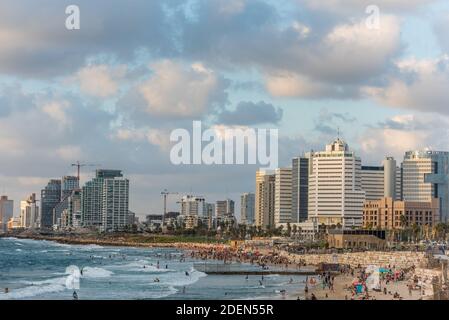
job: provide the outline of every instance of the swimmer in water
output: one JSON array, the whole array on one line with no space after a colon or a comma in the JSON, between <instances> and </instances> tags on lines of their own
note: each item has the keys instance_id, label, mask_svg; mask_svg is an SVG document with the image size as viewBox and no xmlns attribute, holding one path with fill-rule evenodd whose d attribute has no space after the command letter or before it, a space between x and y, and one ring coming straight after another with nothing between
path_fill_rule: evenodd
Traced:
<instances>
[{"instance_id":1,"label":"swimmer in water","mask_svg":"<svg viewBox=\"0 0 449 320\"><path fill-rule=\"evenodd\" d=\"M188 276L189 276L189 274L186 270L185 275Z\"/></svg>"},{"instance_id":2,"label":"swimmer in water","mask_svg":"<svg viewBox=\"0 0 449 320\"><path fill-rule=\"evenodd\" d=\"M154 281L155 282L160 282L159 278L155 278Z\"/></svg>"},{"instance_id":3,"label":"swimmer in water","mask_svg":"<svg viewBox=\"0 0 449 320\"><path fill-rule=\"evenodd\" d=\"M73 293L73 298L74 300L78 300L78 296L75 290Z\"/></svg>"}]
</instances>

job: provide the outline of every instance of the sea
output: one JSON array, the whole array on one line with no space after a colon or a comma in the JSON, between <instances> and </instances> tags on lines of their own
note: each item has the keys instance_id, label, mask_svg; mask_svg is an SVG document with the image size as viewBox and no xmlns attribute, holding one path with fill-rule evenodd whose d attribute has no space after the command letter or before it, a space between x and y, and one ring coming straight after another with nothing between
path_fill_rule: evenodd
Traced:
<instances>
[{"instance_id":1,"label":"sea","mask_svg":"<svg viewBox=\"0 0 449 320\"><path fill-rule=\"evenodd\" d=\"M199 263L223 264L219 261L198 261L185 254L185 260L181 258L184 254L182 250L166 248L141 248L89 245L71 245L39 240L8 238L0 238L0 300L8 299L19 300L71 300L75 298L82 300L138 300L161 299L196 300L210 299L214 300L233 299L239 300L256 299L284 299L304 290L305 277L274 274L262 276L257 275L208 275L195 269ZM232 267L243 271L257 270L259 266L235 263Z\"/></svg>"}]
</instances>

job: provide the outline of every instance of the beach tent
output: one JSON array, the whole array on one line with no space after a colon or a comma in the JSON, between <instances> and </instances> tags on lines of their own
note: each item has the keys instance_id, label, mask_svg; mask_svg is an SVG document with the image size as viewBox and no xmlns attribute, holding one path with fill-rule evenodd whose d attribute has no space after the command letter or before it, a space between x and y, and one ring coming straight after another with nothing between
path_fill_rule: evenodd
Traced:
<instances>
[{"instance_id":1,"label":"beach tent","mask_svg":"<svg viewBox=\"0 0 449 320\"><path fill-rule=\"evenodd\" d=\"M379 290L381 289L380 282L380 275L377 269L376 271L372 272L370 276L366 279L366 285L369 291L370 290Z\"/></svg>"},{"instance_id":2,"label":"beach tent","mask_svg":"<svg viewBox=\"0 0 449 320\"><path fill-rule=\"evenodd\" d=\"M368 265L365 270L365 271L367 274L375 272L379 272L379 266L375 265Z\"/></svg>"},{"instance_id":3,"label":"beach tent","mask_svg":"<svg viewBox=\"0 0 449 320\"><path fill-rule=\"evenodd\" d=\"M359 284L356 285L356 293L358 294L363 292L363 285L359 283Z\"/></svg>"}]
</instances>

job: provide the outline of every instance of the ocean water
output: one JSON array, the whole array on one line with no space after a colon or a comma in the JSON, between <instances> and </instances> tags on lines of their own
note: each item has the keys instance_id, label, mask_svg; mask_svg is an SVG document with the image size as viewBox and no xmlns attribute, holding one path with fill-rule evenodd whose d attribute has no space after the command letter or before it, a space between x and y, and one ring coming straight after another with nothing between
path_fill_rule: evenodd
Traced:
<instances>
[{"instance_id":1,"label":"ocean water","mask_svg":"<svg viewBox=\"0 0 449 320\"><path fill-rule=\"evenodd\" d=\"M69 245L46 241L38 241L26 239L0 238L0 300L5 299L59 300L72 299L75 290L80 300L146 299L283 299L282 289L288 293L303 292L305 276L268 275L262 280L260 276L249 276L247 280L243 275L208 275L195 269L193 264L200 262L187 256L184 262L180 262L181 250L161 248L104 247L95 245ZM243 270L253 270L257 267L245 263L234 266ZM9 288L9 293L4 293L4 288Z\"/></svg>"}]
</instances>

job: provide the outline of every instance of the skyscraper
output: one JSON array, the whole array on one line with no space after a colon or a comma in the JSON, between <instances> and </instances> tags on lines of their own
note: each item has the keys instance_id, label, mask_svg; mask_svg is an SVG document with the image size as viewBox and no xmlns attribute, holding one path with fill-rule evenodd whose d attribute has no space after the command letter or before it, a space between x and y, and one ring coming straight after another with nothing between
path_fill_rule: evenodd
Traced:
<instances>
[{"instance_id":1,"label":"skyscraper","mask_svg":"<svg viewBox=\"0 0 449 320\"><path fill-rule=\"evenodd\" d=\"M343 227L358 226L362 226L363 209L363 205L365 198L365 193L361 187L361 159L351 151L346 143L338 138L332 143L326 146L325 151L315 152L311 152L306 155L310 158L311 163L309 175L309 202L308 213L309 217L317 220L319 224L332 225L336 225L340 224Z\"/></svg>"},{"instance_id":2,"label":"skyscraper","mask_svg":"<svg viewBox=\"0 0 449 320\"><path fill-rule=\"evenodd\" d=\"M72 190L79 189L79 182L77 177L73 176L64 176L61 181L62 187L61 185L62 190L61 199L65 199L64 198L72 193Z\"/></svg>"},{"instance_id":3,"label":"skyscraper","mask_svg":"<svg viewBox=\"0 0 449 320\"><path fill-rule=\"evenodd\" d=\"M402 177L403 195L403 201L429 202L434 198L439 198L440 204L440 222L448 222L449 216L449 152L433 151L407 151L404 156Z\"/></svg>"},{"instance_id":4,"label":"skyscraper","mask_svg":"<svg viewBox=\"0 0 449 320\"><path fill-rule=\"evenodd\" d=\"M307 220L308 216L308 192L309 184L308 186L309 164L309 159L305 157L298 157L292 159L292 176L291 180L292 186L291 196L292 200L292 222L297 223Z\"/></svg>"},{"instance_id":5,"label":"skyscraper","mask_svg":"<svg viewBox=\"0 0 449 320\"><path fill-rule=\"evenodd\" d=\"M81 195L82 219L82 225L85 227L92 227L97 228L101 231L105 232L119 230L123 229L126 225L129 208L129 180L124 178L120 170L108 170L102 169L96 171L96 177L89 181L83 186Z\"/></svg>"},{"instance_id":6,"label":"skyscraper","mask_svg":"<svg viewBox=\"0 0 449 320\"><path fill-rule=\"evenodd\" d=\"M197 227L200 220L203 221L207 218L208 211L206 207L205 198L191 195L186 195L181 198L181 214L179 218L184 224L186 229L192 229Z\"/></svg>"},{"instance_id":7,"label":"skyscraper","mask_svg":"<svg viewBox=\"0 0 449 320\"><path fill-rule=\"evenodd\" d=\"M8 200L8 196L1 196L0 199L0 232L2 231L6 232L7 230L8 221L13 217L14 207L14 201L9 199Z\"/></svg>"},{"instance_id":8,"label":"skyscraper","mask_svg":"<svg viewBox=\"0 0 449 320\"><path fill-rule=\"evenodd\" d=\"M385 174L383 166L361 166L361 186L363 191L365 191L365 201L372 200L378 200L384 197L384 186L385 188L384 176Z\"/></svg>"},{"instance_id":9,"label":"skyscraper","mask_svg":"<svg viewBox=\"0 0 449 320\"><path fill-rule=\"evenodd\" d=\"M122 177L116 177L114 178L108 178L104 179L102 202L102 223L100 229L101 232L122 231L128 226L129 202L129 180Z\"/></svg>"},{"instance_id":10,"label":"skyscraper","mask_svg":"<svg viewBox=\"0 0 449 320\"><path fill-rule=\"evenodd\" d=\"M215 205L216 213L216 218L218 219L222 219L226 217L233 216L234 216L235 211L234 209L235 205L234 201L230 199L225 199L227 200L220 200L216 201L216 207Z\"/></svg>"},{"instance_id":11,"label":"skyscraper","mask_svg":"<svg viewBox=\"0 0 449 320\"><path fill-rule=\"evenodd\" d=\"M275 193L275 174L270 173L267 171L258 170L256 173L256 181L255 204L255 222L256 226L265 229L267 229L274 226Z\"/></svg>"},{"instance_id":12,"label":"skyscraper","mask_svg":"<svg viewBox=\"0 0 449 320\"><path fill-rule=\"evenodd\" d=\"M292 182L292 168L278 168L275 172L275 208L274 219L275 227L282 223L287 223L292 222Z\"/></svg>"},{"instance_id":13,"label":"skyscraper","mask_svg":"<svg viewBox=\"0 0 449 320\"><path fill-rule=\"evenodd\" d=\"M41 189L41 203L40 226L42 228L51 228L53 224L53 210L56 205L60 202L61 198L61 180L52 179L42 191Z\"/></svg>"},{"instance_id":14,"label":"skyscraper","mask_svg":"<svg viewBox=\"0 0 449 320\"><path fill-rule=\"evenodd\" d=\"M191 216L206 217L207 215L206 205L204 197L200 197L191 195L186 195L181 198L181 215L186 216Z\"/></svg>"},{"instance_id":15,"label":"skyscraper","mask_svg":"<svg viewBox=\"0 0 449 320\"><path fill-rule=\"evenodd\" d=\"M241 220L242 224L249 225L253 225L255 222L255 194L253 193L245 193L241 195Z\"/></svg>"},{"instance_id":16,"label":"skyscraper","mask_svg":"<svg viewBox=\"0 0 449 320\"><path fill-rule=\"evenodd\" d=\"M33 193L25 200L21 201L20 208L20 213L21 227L26 228L38 228L39 226L39 207L37 206L36 197L35 193Z\"/></svg>"}]
</instances>

